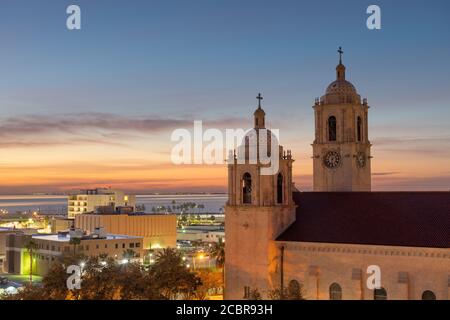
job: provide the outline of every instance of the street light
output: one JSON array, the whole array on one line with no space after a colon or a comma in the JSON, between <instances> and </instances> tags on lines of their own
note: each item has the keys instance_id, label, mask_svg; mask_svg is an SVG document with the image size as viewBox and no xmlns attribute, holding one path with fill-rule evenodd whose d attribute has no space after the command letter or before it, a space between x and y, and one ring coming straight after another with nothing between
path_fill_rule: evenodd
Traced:
<instances>
[{"instance_id":1,"label":"street light","mask_svg":"<svg viewBox=\"0 0 450 320\"><path fill-rule=\"evenodd\" d=\"M205 255L203 253L199 253L197 257L200 261L201 260L205 259ZM196 257L194 254L192 257L194 268L195 271L196 269L196 262L195 264Z\"/></svg>"}]
</instances>

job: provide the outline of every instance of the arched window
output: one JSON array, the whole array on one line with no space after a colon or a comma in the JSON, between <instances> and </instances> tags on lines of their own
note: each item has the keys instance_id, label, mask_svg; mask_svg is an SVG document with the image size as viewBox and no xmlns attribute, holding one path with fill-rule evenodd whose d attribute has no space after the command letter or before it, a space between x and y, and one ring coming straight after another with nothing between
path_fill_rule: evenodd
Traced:
<instances>
[{"instance_id":1,"label":"arched window","mask_svg":"<svg viewBox=\"0 0 450 320\"><path fill-rule=\"evenodd\" d=\"M385 289L383 288L379 288L381 289L374 289L374 300L387 300L387 293Z\"/></svg>"},{"instance_id":2,"label":"arched window","mask_svg":"<svg viewBox=\"0 0 450 320\"><path fill-rule=\"evenodd\" d=\"M299 282L296 280L291 280L288 285L288 293L287 291L288 297L286 297L290 300L299 300L302 298L301 295L301 291Z\"/></svg>"},{"instance_id":3,"label":"arched window","mask_svg":"<svg viewBox=\"0 0 450 320\"><path fill-rule=\"evenodd\" d=\"M328 135L329 141L336 141L336 117L332 116L328 118Z\"/></svg>"},{"instance_id":4,"label":"arched window","mask_svg":"<svg viewBox=\"0 0 450 320\"><path fill-rule=\"evenodd\" d=\"M357 121L357 141L360 142L362 141L362 124L361 117L358 116Z\"/></svg>"},{"instance_id":5,"label":"arched window","mask_svg":"<svg viewBox=\"0 0 450 320\"><path fill-rule=\"evenodd\" d=\"M427 290L423 292L422 296L422 300L436 300L436 295L434 294L435 293L429 290Z\"/></svg>"},{"instance_id":6,"label":"arched window","mask_svg":"<svg viewBox=\"0 0 450 320\"><path fill-rule=\"evenodd\" d=\"M279 173L277 177L277 202L278 204L282 204L283 202L283 177L281 173Z\"/></svg>"},{"instance_id":7,"label":"arched window","mask_svg":"<svg viewBox=\"0 0 450 320\"><path fill-rule=\"evenodd\" d=\"M342 290L341 286L337 283L332 283L329 288L330 301L331 300L342 300Z\"/></svg>"},{"instance_id":8,"label":"arched window","mask_svg":"<svg viewBox=\"0 0 450 320\"><path fill-rule=\"evenodd\" d=\"M252 202L251 196L252 188L252 184L251 175L248 173L243 174L242 185L243 203L246 204L251 204Z\"/></svg>"}]
</instances>

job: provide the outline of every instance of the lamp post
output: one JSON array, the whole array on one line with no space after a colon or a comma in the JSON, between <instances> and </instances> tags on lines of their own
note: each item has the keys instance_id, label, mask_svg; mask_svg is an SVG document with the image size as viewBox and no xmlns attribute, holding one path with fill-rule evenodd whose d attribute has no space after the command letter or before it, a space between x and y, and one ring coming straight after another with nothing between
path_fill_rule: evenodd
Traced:
<instances>
[{"instance_id":1,"label":"lamp post","mask_svg":"<svg viewBox=\"0 0 450 320\"><path fill-rule=\"evenodd\" d=\"M154 263L153 254L154 253L150 253L149 256L149 265L152 265Z\"/></svg>"}]
</instances>

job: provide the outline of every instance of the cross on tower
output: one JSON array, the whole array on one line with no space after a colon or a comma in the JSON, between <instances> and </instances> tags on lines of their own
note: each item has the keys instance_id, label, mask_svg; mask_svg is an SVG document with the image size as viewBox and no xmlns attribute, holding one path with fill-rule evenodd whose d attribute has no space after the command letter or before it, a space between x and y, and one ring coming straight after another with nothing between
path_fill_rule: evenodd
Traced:
<instances>
[{"instance_id":1,"label":"cross on tower","mask_svg":"<svg viewBox=\"0 0 450 320\"><path fill-rule=\"evenodd\" d=\"M344 53L342 49L342 47L338 47L340 48L336 51L339 53L339 63L342 64L342 54Z\"/></svg>"},{"instance_id":2,"label":"cross on tower","mask_svg":"<svg viewBox=\"0 0 450 320\"><path fill-rule=\"evenodd\" d=\"M257 100L258 98L258 107L261 108L261 100L263 100L263 96L262 98L261 94L260 92L256 98Z\"/></svg>"}]
</instances>

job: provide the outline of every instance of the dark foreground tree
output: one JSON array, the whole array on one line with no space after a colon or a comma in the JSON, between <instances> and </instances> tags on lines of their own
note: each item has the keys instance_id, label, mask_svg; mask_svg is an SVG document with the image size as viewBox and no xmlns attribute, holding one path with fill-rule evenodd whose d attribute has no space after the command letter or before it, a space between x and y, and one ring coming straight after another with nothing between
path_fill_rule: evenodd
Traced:
<instances>
[{"instance_id":1,"label":"dark foreground tree","mask_svg":"<svg viewBox=\"0 0 450 320\"><path fill-rule=\"evenodd\" d=\"M187 299L193 298L196 288L201 284L200 279L186 268L180 255L174 249L164 249L157 257L155 264L147 271L139 264L131 262L121 264L112 258L106 256L92 257L74 257L70 255L54 262L50 270L39 285L29 285L24 288L14 295L6 295L1 298L15 300L61 300L65 299L82 300L109 300L174 299L180 297ZM67 268L71 265L77 265L81 267L81 288L69 290L67 286L68 275Z\"/></svg>"},{"instance_id":2,"label":"dark foreground tree","mask_svg":"<svg viewBox=\"0 0 450 320\"><path fill-rule=\"evenodd\" d=\"M150 278L154 280L159 293L166 299L175 299L181 297L188 299L192 298L196 289L201 283L200 278L198 277L187 268L182 259L181 254L174 249L170 248L166 248L157 254L155 264L150 267L149 272Z\"/></svg>"}]
</instances>

